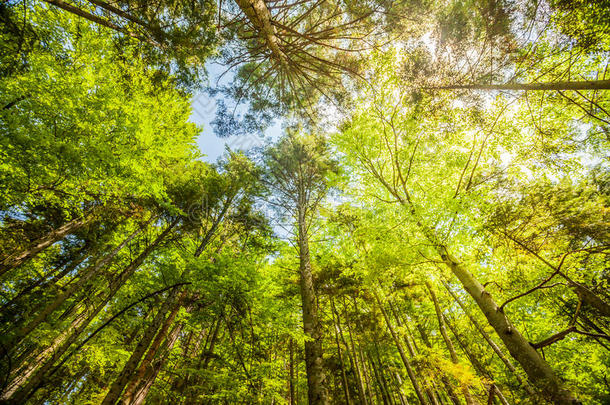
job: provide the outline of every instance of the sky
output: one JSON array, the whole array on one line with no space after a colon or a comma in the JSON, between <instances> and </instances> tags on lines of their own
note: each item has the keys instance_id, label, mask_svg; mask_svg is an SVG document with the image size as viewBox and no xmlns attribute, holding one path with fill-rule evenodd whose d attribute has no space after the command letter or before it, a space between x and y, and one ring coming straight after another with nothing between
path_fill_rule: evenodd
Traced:
<instances>
[{"instance_id":1,"label":"sky","mask_svg":"<svg viewBox=\"0 0 610 405\"><path fill-rule=\"evenodd\" d=\"M219 138L214 133L211 123L214 119L217 105L215 99L209 96L204 90L193 95L192 103L192 113L189 120L203 128L202 132L197 139L197 144L200 150L204 155L204 160L208 162L215 162L223 153L227 145L233 150L246 150L263 144L263 138L253 135L249 135L235 136L227 138ZM211 63L206 66L208 72L210 85L215 85L219 76L224 72L224 67L215 63ZM269 137L274 140L281 136L282 128L280 120L276 120L265 132L265 138ZM230 82L234 76L234 72L229 72L224 75L220 84L226 84Z\"/></svg>"}]
</instances>

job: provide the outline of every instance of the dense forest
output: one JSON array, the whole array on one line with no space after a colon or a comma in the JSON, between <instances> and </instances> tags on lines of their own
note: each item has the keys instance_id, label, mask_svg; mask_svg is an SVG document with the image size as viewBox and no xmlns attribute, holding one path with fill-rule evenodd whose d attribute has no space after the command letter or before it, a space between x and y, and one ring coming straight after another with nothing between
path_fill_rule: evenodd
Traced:
<instances>
[{"instance_id":1,"label":"dense forest","mask_svg":"<svg viewBox=\"0 0 610 405\"><path fill-rule=\"evenodd\" d=\"M0 2L0 404L288 404L407 405L610 404L610 4L609 0L5 0ZM217 103L208 120L218 139L255 139L253 148L228 147L215 163L205 159L206 145L197 145L203 128L193 122L193 96L208 93ZM269 138L268 128L279 121L283 133Z\"/></svg>"}]
</instances>

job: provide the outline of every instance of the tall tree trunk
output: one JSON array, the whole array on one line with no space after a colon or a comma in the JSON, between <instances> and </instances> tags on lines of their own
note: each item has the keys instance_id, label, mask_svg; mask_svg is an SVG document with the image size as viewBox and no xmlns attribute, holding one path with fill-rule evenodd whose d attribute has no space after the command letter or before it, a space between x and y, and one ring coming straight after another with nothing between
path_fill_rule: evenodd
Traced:
<instances>
[{"instance_id":1,"label":"tall tree trunk","mask_svg":"<svg viewBox=\"0 0 610 405\"><path fill-rule=\"evenodd\" d=\"M134 397L139 386L148 378L150 378L149 374L154 360L163 342L166 338L172 324L181 307L181 300L178 299L174 304L167 318L162 325L145 355L141 363L129 382L122 396L121 403L127 405L135 404Z\"/></svg>"},{"instance_id":2,"label":"tall tree trunk","mask_svg":"<svg viewBox=\"0 0 610 405\"><path fill-rule=\"evenodd\" d=\"M408 401L402 389L402 378L401 378L399 373L396 371L394 374L395 376L398 393L401 405L408 405Z\"/></svg>"},{"instance_id":3,"label":"tall tree trunk","mask_svg":"<svg viewBox=\"0 0 610 405\"><path fill-rule=\"evenodd\" d=\"M61 305L78 290L83 288L87 282L97 275L103 266L107 265L125 246L141 233L144 228L138 228L124 240L107 255L93 266L86 270L76 283L70 284L70 287L60 294L49 304L30 322L25 326L17 331L13 338L10 341L12 345L16 345L37 327L42 323L46 321L49 316ZM155 248L173 227L173 224L165 230L152 244L145 249L143 259ZM136 266L139 267L141 263Z\"/></svg>"},{"instance_id":4,"label":"tall tree trunk","mask_svg":"<svg viewBox=\"0 0 610 405\"><path fill-rule=\"evenodd\" d=\"M451 401L455 405L462 405L457 395L454 390L452 385L447 375L443 374L441 377L441 380L445 388L447 395ZM427 348L431 349L432 347L431 343L426 332L419 322L417 322L416 327L423 341Z\"/></svg>"},{"instance_id":5,"label":"tall tree trunk","mask_svg":"<svg viewBox=\"0 0 610 405\"><path fill-rule=\"evenodd\" d=\"M220 326L224 317L224 312L221 312L218 316L217 320L213 323L210 329L210 333L207 334L203 349L199 357L199 361L196 367L197 370L203 370L207 369L209 362L213 356L215 345L219 337ZM197 388L199 384L200 378L196 376L187 375L185 385L188 388L192 388L188 391L186 391L185 399L184 403L188 405L200 402L197 398L198 394Z\"/></svg>"},{"instance_id":6,"label":"tall tree trunk","mask_svg":"<svg viewBox=\"0 0 610 405\"><path fill-rule=\"evenodd\" d=\"M451 339L447 333L445 323L436 294L432 285L428 282L425 283L427 287L434 305L440 332L448 350L449 351L451 360L453 364L459 364L459 360ZM467 404L468 405L474 405L479 403L471 394L469 388L465 385L461 383L461 389Z\"/></svg>"},{"instance_id":7,"label":"tall tree trunk","mask_svg":"<svg viewBox=\"0 0 610 405\"><path fill-rule=\"evenodd\" d=\"M21 265L55 243L68 235L73 233L80 228L94 219L93 215L90 215L85 218L78 218L71 221L50 232L50 233L34 242L31 247L24 251L10 255L2 260L0 263L0 277L8 271Z\"/></svg>"},{"instance_id":8,"label":"tall tree trunk","mask_svg":"<svg viewBox=\"0 0 610 405\"><path fill-rule=\"evenodd\" d=\"M379 374L377 366L374 361L371 355L370 351L366 350L366 357L370 366L372 373L375 383L374 385L376 394L377 400L385 405L392 405L388 398L387 393L384 386Z\"/></svg>"},{"instance_id":9,"label":"tall tree trunk","mask_svg":"<svg viewBox=\"0 0 610 405\"><path fill-rule=\"evenodd\" d=\"M378 376L381 386L383 393L384 391L388 402L393 405L394 401L393 397L388 385L387 380L384 373L383 364L379 351L379 347L377 341L373 339L374 355L369 354L370 359L374 368L375 366L373 360L376 360L377 368L376 372Z\"/></svg>"},{"instance_id":10,"label":"tall tree trunk","mask_svg":"<svg viewBox=\"0 0 610 405\"><path fill-rule=\"evenodd\" d=\"M294 339L290 338L289 347L289 405L295 405L296 403L295 393L294 374L294 353L293 340Z\"/></svg>"},{"instance_id":11,"label":"tall tree trunk","mask_svg":"<svg viewBox=\"0 0 610 405\"><path fill-rule=\"evenodd\" d=\"M30 297L32 296L31 292L37 289L39 290L43 290L48 287L50 288L58 281L74 270L77 267L87 258L87 254L83 254L63 267L65 268L61 272L58 268L49 274L39 278L38 280L32 282L9 301L4 304L0 310L3 314L7 313L10 308L13 307L26 296ZM51 280L47 278L52 277Z\"/></svg>"},{"instance_id":12,"label":"tall tree trunk","mask_svg":"<svg viewBox=\"0 0 610 405\"><path fill-rule=\"evenodd\" d=\"M419 401L423 405L428 405L429 403L424 395L422 390L419 385L411 364L403 348L399 337L392 325L391 321L388 316L377 293L374 293L376 301L385 321L389 331L394 341L398 351L401 359L405 367Z\"/></svg>"},{"instance_id":13,"label":"tall tree trunk","mask_svg":"<svg viewBox=\"0 0 610 405\"><path fill-rule=\"evenodd\" d=\"M142 358L149 347L155 336L164 322L168 313L176 304L179 298L180 293L180 289L172 289L163 303L152 322L148 327L119 375L114 381L104 399L101 405L114 405L119 399L125 387L133 376Z\"/></svg>"},{"instance_id":14,"label":"tall tree trunk","mask_svg":"<svg viewBox=\"0 0 610 405\"><path fill-rule=\"evenodd\" d=\"M320 323L318 317L317 303L311 266L307 231L303 209L299 209L298 234L299 260L301 292L303 316L303 326L305 334L310 338L305 343L305 358L308 386L308 397L310 405L324 405L328 404L326 384L326 378L323 366L322 347L322 332Z\"/></svg>"},{"instance_id":15,"label":"tall tree trunk","mask_svg":"<svg viewBox=\"0 0 610 405\"><path fill-rule=\"evenodd\" d=\"M510 353L521 365L528 375L530 379L541 391L547 399L559 405L572 405L580 403L565 386L549 365L512 324L506 315L495 302L491 295L462 263L450 253L448 249L437 236L434 230L428 227L418 215L411 201L404 202L408 207L422 233L434 247L443 262L460 281L463 287L475 301Z\"/></svg>"},{"instance_id":16,"label":"tall tree trunk","mask_svg":"<svg viewBox=\"0 0 610 405\"><path fill-rule=\"evenodd\" d=\"M410 335L407 323L403 323L397 311L395 310L393 305L389 302L390 309L393 313L399 327L404 325L407 330L407 333L404 339L408 352L413 359L417 354L416 340ZM441 401L440 393L435 388L434 390L429 386L435 386L432 380L428 385L428 379L424 379L424 389L432 405L439 405ZM453 392L452 387L447 390L450 396L455 405L461 405ZM441 377L448 381L447 377L444 375ZM416 369L416 373L421 371ZM455 397L457 404L453 400ZM431 347L428 342L428 347Z\"/></svg>"},{"instance_id":17,"label":"tall tree trunk","mask_svg":"<svg viewBox=\"0 0 610 405\"><path fill-rule=\"evenodd\" d=\"M443 285L458 305L467 316L470 321L480 333L484 339L500 359L506 366L521 386L530 397L534 397L536 394L527 381L524 381L520 376L518 371L509 358L506 357L501 349L493 340L476 319L465 306L459 298L446 282L442 281Z\"/></svg>"},{"instance_id":18,"label":"tall tree trunk","mask_svg":"<svg viewBox=\"0 0 610 405\"><path fill-rule=\"evenodd\" d=\"M124 283L143 262L161 241L166 237L178 221L174 221L128 266L115 278L109 287L109 293L101 292L106 296L91 310L86 310L79 314L67 329L54 339L53 343L36 356L34 360L28 362L15 372L11 387L5 390L0 398L18 404L31 396L43 384L47 373L55 363L69 348L78 338L83 331L116 293Z\"/></svg>"},{"instance_id":19,"label":"tall tree trunk","mask_svg":"<svg viewBox=\"0 0 610 405\"><path fill-rule=\"evenodd\" d=\"M562 81L554 82L532 83L518 83L496 84L477 84L455 85L432 87L430 88L447 90L456 89L490 90L528 91L529 90L556 90L560 91L569 90L606 90L610 89L610 80L595 80L593 81Z\"/></svg>"},{"instance_id":20,"label":"tall tree trunk","mask_svg":"<svg viewBox=\"0 0 610 405\"><path fill-rule=\"evenodd\" d=\"M363 352L362 346L359 341L358 348L358 353L363 374L366 385L369 400L372 405L376 402L373 399L373 393L374 387L370 380L370 376Z\"/></svg>"},{"instance_id":21,"label":"tall tree trunk","mask_svg":"<svg viewBox=\"0 0 610 405\"><path fill-rule=\"evenodd\" d=\"M176 325L167 338L164 343L161 352L162 354L160 358L151 365L147 370L145 377L135 393L134 398L130 405L139 405L143 404L150 389L153 385L159 372L160 372L168 357L184 325L183 323Z\"/></svg>"}]
</instances>

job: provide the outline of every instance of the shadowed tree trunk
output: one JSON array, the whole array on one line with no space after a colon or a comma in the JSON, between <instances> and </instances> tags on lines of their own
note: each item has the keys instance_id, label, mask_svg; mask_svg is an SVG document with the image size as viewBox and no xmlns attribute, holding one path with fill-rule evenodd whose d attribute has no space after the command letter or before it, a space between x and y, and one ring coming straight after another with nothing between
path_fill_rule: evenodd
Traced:
<instances>
[{"instance_id":1,"label":"shadowed tree trunk","mask_svg":"<svg viewBox=\"0 0 610 405\"><path fill-rule=\"evenodd\" d=\"M338 322L336 318L336 312L334 309L334 304L330 304L333 306L331 313L333 322L334 330L335 341L337 349L337 354L339 359L341 370L341 375L342 387L344 392L345 400L347 405L351 405L351 400L349 392L349 386L346 374L346 369L342 353L341 346L339 338L339 331Z\"/></svg>"},{"instance_id":2,"label":"shadowed tree trunk","mask_svg":"<svg viewBox=\"0 0 610 405\"><path fill-rule=\"evenodd\" d=\"M178 221L176 220L171 224L131 263L111 282L108 292L103 291L99 294L105 297L91 309L85 310L79 314L65 330L58 336L43 351L24 363L24 365L14 373L15 376L7 389L3 393L0 399L19 404L23 402L39 389L45 381L46 375L53 366L77 339L83 331L106 305L125 282L145 260L148 256L171 231Z\"/></svg>"},{"instance_id":3,"label":"shadowed tree trunk","mask_svg":"<svg viewBox=\"0 0 610 405\"><path fill-rule=\"evenodd\" d=\"M166 320L166 316L170 311L170 318L172 311L179 309L179 297L181 293L180 289L172 289L158 311L155 317L144 333L118 377L115 379L101 404L104 405L114 405L119 399L125 387L134 376L134 374L143 356L161 327Z\"/></svg>"},{"instance_id":4,"label":"shadowed tree trunk","mask_svg":"<svg viewBox=\"0 0 610 405\"><path fill-rule=\"evenodd\" d=\"M99 273L102 268L106 265L130 242L146 228L138 228L124 240L113 250L94 265L84 271L77 282L71 284L66 290L61 293L50 303L31 321L25 326L17 331L10 343L16 345L25 337L43 322L45 322L52 313L69 298L73 296L75 292L82 288ZM150 254L165 237L174 225L171 225L150 245L143 252L143 259ZM136 265L137 261L133 262L138 268L141 263Z\"/></svg>"},{"instance_id":5,"label":"shadowed tree trunk","mask_svg":"<svg viewBox=\"0 0 610 405\"><path fill-rule=\"evenodd\" d=\"M26 250L9 256L3 259L0 263L0 277L8 271L21 265L55 243L89 223L94 219L93 215L90 215L85 218L77 218L67 223L52 231L42 238L34 242L31 247Z\"/></svg>"},{"instance_id":6,"label":"shadowed tree trunk","mask_svg":"<svg viewBox=\"0 0 610 405\"><path fill-rule=\"evenodd\" d=\"M165 340L177 314L181 306L180 300L177 300L172 309L169 315L162 325L149 348L140 365L127 386L122 396L121 403L127 405L135 403L135 398L137 390L141 384L150 378L150 371L153 367L153 362L162 344Z\"/></svg>"}]
</instances>

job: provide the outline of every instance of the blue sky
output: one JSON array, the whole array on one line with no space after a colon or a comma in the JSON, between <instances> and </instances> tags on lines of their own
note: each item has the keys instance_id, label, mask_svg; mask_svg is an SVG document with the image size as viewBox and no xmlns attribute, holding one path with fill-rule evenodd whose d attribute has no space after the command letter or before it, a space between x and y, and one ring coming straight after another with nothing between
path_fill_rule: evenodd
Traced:
<instances>
[{"instance_id":1,"label":"blue sky","mask_svg":"<svg viewBox=\"0 0 610 405\"><path fill-rule=\"evenodd\" d=\"M252 135L237 136L226 138L220 138L215 135L211 123L215 118L216 106L215 99L203 92L196 93L192 100L192 106L193 110L190 120L203 128L202 132L197 139L197 144L199 148L204 155L204 160L210 162L215 162L223 153L227 145L233 150L246 150L252 147L261 145L263 141L262 138ZM224 71L224 67L215 63L211 63L206 66L208 72L210 85L214 85L219 77ZM275 121L273 125L269 127L265 133L265 137L271 137L273 140L279 138L282 130L280 121ZM233 77L233 72L228 72L222 79L221 84L225 84L231 81Z\"/></svg>"}]
</instances>

